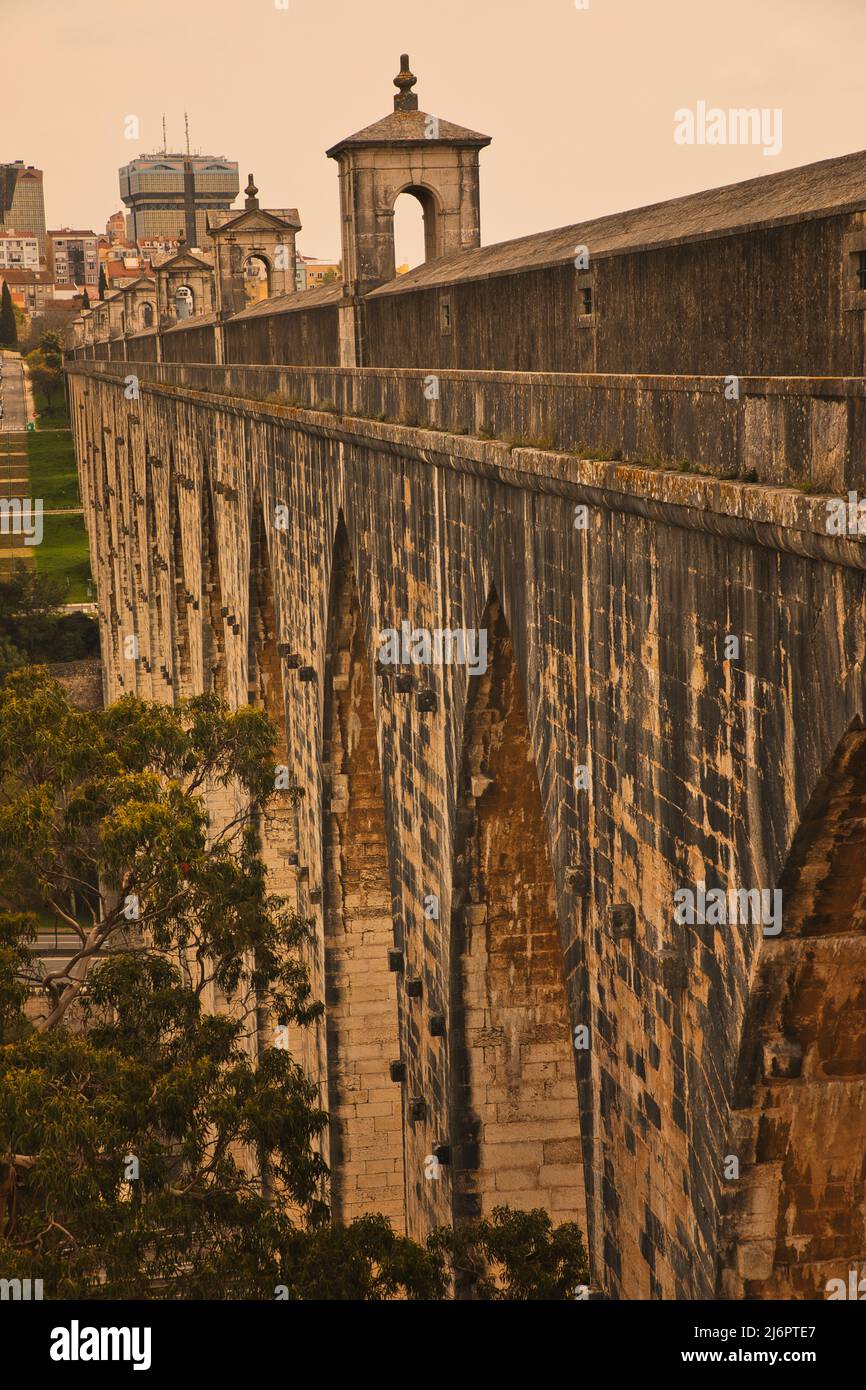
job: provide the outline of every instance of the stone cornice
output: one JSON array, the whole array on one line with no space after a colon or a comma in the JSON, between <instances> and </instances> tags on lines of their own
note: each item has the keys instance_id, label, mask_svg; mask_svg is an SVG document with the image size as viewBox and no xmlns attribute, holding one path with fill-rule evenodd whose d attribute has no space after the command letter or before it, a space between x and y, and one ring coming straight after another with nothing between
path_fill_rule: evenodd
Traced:
<instances>
[{"instance_id":1,"label":"stone cornice","mask_svg":"<svg viewBox=\"0 0 866 1390\"><path fill-rule=\"evenodd\" d=\"M767 548L857 569L866 569L866 540L829 535L826 530L827 496L811 496L795 489L616 462L581 459L574 454L522 446L426 428L379 421L334 412L246 399L144 380L139 384L142 395L185 401L219 412L268 423L284 422L309 434L492 479L520 489L558 496L568 500ZM101 371L102 363L70 363L69 372L120 385L114 373ZM860 380L841 379L832 386L861 386ZM526 375L489 373L498 376Z\"/></svg>"}]
</instances>

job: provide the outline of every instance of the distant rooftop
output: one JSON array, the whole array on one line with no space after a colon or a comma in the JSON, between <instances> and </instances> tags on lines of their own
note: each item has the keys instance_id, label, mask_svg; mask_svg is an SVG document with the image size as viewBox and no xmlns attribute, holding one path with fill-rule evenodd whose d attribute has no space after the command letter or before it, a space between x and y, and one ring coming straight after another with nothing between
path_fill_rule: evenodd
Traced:
<instances>
[{"instance_id":1,"label":"distant rooftop","mask_svg":"<svg viewBox=\"0 0 866 1390\"><path fill-rule=\"evenodd\" d=\"M274 296L259 301L232 316L232 322L282 313L299 312L339 302L343 295L343 285L338 281L301 291Z\"/></svg>"},{"instance_id":2,"label":"distant rooftop","mask_svg":"<svg viewBox=\"0 0 866 1390\"><path fill-rule=\"evenodd\" d=\"M206 211L207 226L209 230L218 230L228 223L241 219L248 210L244 208L226 210ZM255 209L266 215L284 221L291 227L300 227L299 213L297 208L290 208L274 209L269 208L265 209Z\"/></svg>"},{"instance_id":3,"label":"distant rooftop","mask_svg":"<svg viewBox=\"0 0 866 1390\"><path fill-rule=\"evenodd\" d=\"M53 278L50 272L46 270L17 270L0 268L0 280L4 280L14 285L22 285L49 284L53 283Z\"/></svg>"},{"instance_id":4,"label":"distant rooftop","mask_svg":"<svg viewBox=\"0 0 866 1390\"><path fill-rule=\"evenodd\" d=\"M219 162L233 166L234 162L222 155L176 152L156 151L151 153L142 153L137 156L137 160L146 161L169 160L183 162L186 158L195 162L205 160Z\"/></svg>"}]
</instances>

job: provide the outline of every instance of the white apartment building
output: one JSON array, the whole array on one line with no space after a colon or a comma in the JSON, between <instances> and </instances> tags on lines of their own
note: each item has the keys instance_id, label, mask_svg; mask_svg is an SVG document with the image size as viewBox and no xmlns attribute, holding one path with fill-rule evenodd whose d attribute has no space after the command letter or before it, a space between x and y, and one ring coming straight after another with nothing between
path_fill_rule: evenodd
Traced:
<instances>
[{"instance_id":1,"label":"white apartment building","mask_svg":"<svg viewBox=\"0 0 866 1390\"><path fill-rule=\"evenodd\" d=\"M39 243L36 235L24 234L10 229L6 231L0 231L0 270L39 270Z\"/></svg>"}]
</instances>

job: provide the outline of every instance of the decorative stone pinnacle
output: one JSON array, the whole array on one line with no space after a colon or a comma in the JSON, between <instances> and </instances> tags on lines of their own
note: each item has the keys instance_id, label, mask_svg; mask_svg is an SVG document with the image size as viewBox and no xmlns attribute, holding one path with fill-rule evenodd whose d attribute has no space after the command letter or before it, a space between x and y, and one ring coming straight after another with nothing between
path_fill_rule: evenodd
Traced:
<instances>
[{"instance_id":1,"label":"decorative stone pinnacle","mask_svg":"<svg viewBox=\"0 0 866 1390\"><path fill-rule=\"evenodd\" d=\"M254 182L252 172L248 176L248 183L245 190L245 206L247 210L257 210L259 207L257 196L258 190Z\"/></svg>"},{"instance_id":2,"label":"decorative stone pinnacle","mask_svg":"<svg viewBox=\"0 0 866 1390\"><path fill-rule=\"evenodd\" d=\"M418 96L411 90L417 84L417 79L410 70L408 54L402 54L401 59L401 70L394 80L394 84L399 90L394 99L394 111L414 111L418 109Z\"/></svg>"}]
</instances>

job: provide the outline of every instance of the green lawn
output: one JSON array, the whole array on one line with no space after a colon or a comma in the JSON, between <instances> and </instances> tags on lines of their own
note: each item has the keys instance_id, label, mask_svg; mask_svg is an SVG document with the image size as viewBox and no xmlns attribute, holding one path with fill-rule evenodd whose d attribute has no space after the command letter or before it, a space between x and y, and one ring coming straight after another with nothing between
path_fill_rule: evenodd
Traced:
<instances>
[{"instance_id":1,"label":"green lawn","mask_svg":"<svg viewBox=\"0 0 866 1390\"><path fill-rule=\"evenodd\" d=\"M42 499L44 511L64 510L81 506L71 431L58 427L29 432L26 436L31 493L33 497ZM43 516L43 541L35 550L37 571L59 579L65 587L65 602L83 602L94 598L92 585L88 586L90 578L89 551L83 516L79 514Z\"/></svg>"},{"instance_id":2,"label":"green lawn","mask_svg":"<svg viewBox=\"0 0 866 1390\"><path fill-rule=\"evenodd\" d=\"M70 423L68 415L68 410L64 390L61 388L53 394L50 408L45 397L41 392L34 392L34 403L39 429L68 428Z\"/></svg>"},{"instance_id":3,"label":"green lawn","mask_svg":"<svg viewBox=\"0 0 866 1390\"><path fill-rule=\"evenodd\" d=\"M59 429L55 432L30 432L27 437L28 459L33 496L42 498L45 509L63 509L80 506L78 479L71 433L67 430Z\"/></svg>"},{"instance_id":4,"label":"green lawn","mask_svg":"<svg viewBox=\"0 0 866 1390\"><path fill-rule=\"evenodd\" d=\"M43 539L41 544L35 548L37 569L39 573L49 575L58 579L66 586L64 601L70 603L93 601L95 597L92 584L88 584L90 577L89 548L82 515L56 515L43 517Z\"/></svg>"}]
</instances>

